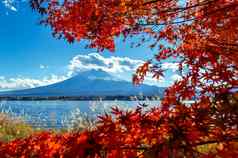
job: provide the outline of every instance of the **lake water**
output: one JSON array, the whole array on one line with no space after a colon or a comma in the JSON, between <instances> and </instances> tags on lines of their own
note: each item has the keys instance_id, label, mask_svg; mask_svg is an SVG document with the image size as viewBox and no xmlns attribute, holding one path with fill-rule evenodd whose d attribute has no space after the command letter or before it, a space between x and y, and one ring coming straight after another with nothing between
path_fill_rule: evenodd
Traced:
<instances>
[{"instance_id":1,"label":"lake water","mask_svg":"<svg viewBox=\"0 0 238 158\"><path fill-rule=\"evenodd\" d=\"M157 106L161 103L158 101L62 101L58 101L0 101L0 112L7 113L16 117L21 117L27 122L37 127L54 128L61 128L67 125L68 121L73 117L71 116L80 111L80 113L84 113L89 116L93 116L104 113L109 111L111 106L118 106L122 108L133 108L141 104L146 103L149 107L153 106Z\"/></svg>"}]
</instances>

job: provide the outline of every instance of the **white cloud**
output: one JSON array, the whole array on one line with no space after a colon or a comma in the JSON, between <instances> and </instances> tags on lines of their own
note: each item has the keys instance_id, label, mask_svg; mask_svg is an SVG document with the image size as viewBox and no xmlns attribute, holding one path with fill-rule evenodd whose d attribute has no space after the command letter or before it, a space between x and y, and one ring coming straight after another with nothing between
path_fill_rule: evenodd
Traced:
<instances>
[{"instance_id":1,"label":"white cloud","mask_svg":"<svg viewBox=\"0 0 238 158\"><path fill-rule=\"evenodd\" d=\"M90 53L92 54L84 55L78 55L73 58L70 62L69 67L68 65L69 71L69 75L73 75L78 73L79 72L91 70L102 70L111 74L115 74L129 72L135 71L137 67L143 63L143 61L141 60L134 60L127 57L114 57L114 56L106 58L97 53Z\"/></svg>"},{"instance_id":2,"label":"white cloud","mask_svg":"<svg viewBox=\"0 0 238 158\"><path fill-rule=\"evenodd\" d=\"M65 80L68 77L62 76L51 75L51 76L44 77L43 79L26 78L22 77L10 78L5 78L4 76L0 76L0 88L3 92L3 90L8 90L23 89L32 88L41 86L48 85Z\"/></svg>"},{"instance_id":3,"label":"white cloud","mask_svg":"<svg viewBox=\"0 0 238 158\"><path fill-rule=\"evenodd\" d=\"M174 72L176 72L179 68L179 63L176 63L166 62L162 64L162 69L166 70L170 69Z\"/></svg>"},{"instance_id":4,"label":"white cloud","mask_svg":"<svg viewBox=\"0 0 238 158\"><path fill-rule=\"evenodd\" d=\"M46 65L41 64L40 67L40 69L47 69L49 67Z\"/></svg>"},{"instance_id":5,"label":"white cloud","mask_svg":"<svg viewBox=\"0 0 238 158\"><path fill-rule=\"evenodd\" d=\"M176 74L175 74L171 76L171 80L174 81L178 81L182 80L182 77L180 75Z\"/></svg>"},{"instance_id":6,"label":"white cloud","mask_svg":"<svg viewBox=\"0 0 238 158\"><path fill-rule=\"evenodd\" d=\"M2 4L8 9L15 12L17 11L16 4L17 2L14 0L2 0Z\"/></svg>"},{"instance_id":7,"label":"white cloud","mask_svg":"<svg viewBox=\"0 0 238 158\"><path fill-rule=\"evenodd\" d=\"M161 84L165 83L165 81L166 81L164 77L161 76L158 81L157 79L152 77L152 74L148 74L145 78L144 83L148 84L149 85L155 85L159 86Z\"/></svg>"}]
</instances>

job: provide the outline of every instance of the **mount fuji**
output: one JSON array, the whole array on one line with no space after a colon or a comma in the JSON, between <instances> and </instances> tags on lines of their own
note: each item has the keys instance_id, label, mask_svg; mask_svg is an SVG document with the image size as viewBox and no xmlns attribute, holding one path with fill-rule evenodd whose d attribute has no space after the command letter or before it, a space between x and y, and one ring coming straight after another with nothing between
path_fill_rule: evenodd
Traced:
<instances>
[{"instance_id":1,"label":"mount fuji","mask_svg":"<svg viewBox=\"0 0 238 158\"><path fill-rule=\"evenodd\" d=\"M162 96L165 88L161 87L146 85L144 84L137 86L134 85L130 82L116 78L108 73L102 70L90 70L88 71L80 72L76 75L66 80L51 85L34 88L29 89L19 90L4 92L0 92L0 97L63 97L61 96L70 97L87 97L94 96L99 97L112 96L110 97L119 96L137 96L143 94L143 96Z\"/></svg>"}]
</instances>

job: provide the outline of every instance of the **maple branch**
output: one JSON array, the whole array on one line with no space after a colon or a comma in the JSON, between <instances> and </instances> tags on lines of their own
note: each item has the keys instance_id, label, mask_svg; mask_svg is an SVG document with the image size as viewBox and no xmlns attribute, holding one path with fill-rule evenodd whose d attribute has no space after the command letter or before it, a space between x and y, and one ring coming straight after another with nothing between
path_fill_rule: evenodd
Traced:
<instances>
[{"instance_id":1,"label":"maple branch","mask_svg":"<svg viewBox=\"0 0 238 158\"><path fill-rule=\"evenodd\" d=\"M238 136L236 137L228 137L223 139L217 140L213 140L201 142L193 144L191 144L189 145L193 147L209 144L211 144L223 142L228 142L233 141L237 142L238 140ZM119 149L126 150L149 150L154 149L154 147L148 146L141 146L137 147L129 146L121 146L123 147L119 147ZM104 147L103 150L111 150L118 149L118 145L112 146L112 145L109 147ZM186 145L181 145L179 146L183 147ZM164 144L159 144L162 145Z\"/></svg>"},{"instance_id":2,"label":"maple branch","mask_svg":"<svg viewBox=\"0 0 238 158\"><path fill-rule=\"evenodd\" d=\"M222 142L233 141L238 141L238 137L229 137L225 138L221 140L216 140L206 141L198 143L197 143L194 145L192 146L198 146L202 145L211 144Z\"/></svg>"},{"instance_id":3,"label":"maple branch","mask_svg":"<svg viewBox=\"0 0 238 158\"><path fill-rule=\"evenodd\" d=\"M232 5L229 5L219 8L216 9L206 13L207 15L211 15L220 11L224 12L225 10L234 8L238 6L238 5L230 4ZM206 9L208 8L203 8Z\"/></svg>"},{"instance_id":4,"label":"maple branch","mask_svg":"<svg viewBox=\"0 0 238 158\"><path fill-rule=\"evenodd\" d=\"M142 4L146 5L151 4L158 2L163 0L154 0L148 1L144 0L146 1Z\"/></svg>"},{"instance_id":5,"label":"maple branch","mask_svg":"<svg viewBox=\"0 0 238 158\"><path fill-rule=\"evenodd\" d=\"M170 25L179 24L187 22L196 20L196 18L190 18L192 19L188 19L179 21L170 22L158 23L154 22L156 23L151 22L153 23L148 22L150 23L137 23L138 25L145 26L152 26L150 25L157 26Z\"/></svg>"},{"instance_id":6,"label":"maple branch","mask_svg":"<svg viewBox=\"0 0 238 158\"><path fill-rule=\"evenodd\" d=\"M216 45L220 45L218 46L223 45L234 47L237 47L238 49L238 44L235 40L232 44L231 42L229 43L226 41L225 40L219 41L217 39L211 38L207 40L210 41L210 42L215 44Z\"/></svg>"},{"instance_id":7,"label":"maple branch","mask_svg":"<svg viewBox=\"0 0 238 158\"><path fill-rule=\"evenodd\" d=\"M196 4L184 7L170 8L171 9L161 10L156 13L161 13L172 12L180 10L183 11L194 8L207 5L212 3L213 2L218 1L216 0L208 0L210 1L206 1L203 3L204 2L200 3L196 3ZM143 4L145 5L158 2L160 0L153 0L155 1L151 1L144 3Z\"/></svg>"},{"instance_id":8,"label":"maple branch","mask_svg":"<svg viewBox=\"0 0 238 158\"><path fill-rule=\"evenodd\" d=\"M186 11L186 10L198 7L205 6L211 4L211 3L217 1L215 0L209 0L211 1L207 1L204 3L199 3L189 6L185 7L181 7L169 9L158 11L157 14L163 13L167 13L171 12L176 14L182 12ZM154 25L158 26L179 24L185 23L187 22L196 20L196 18L187 19L186 20L183 15L182 17L178 17L177 19L185 19L185 20L171 22L159 23L147 23L141 24L142 23L138 24L142 26L147 26ZM150 1L151 4L153 2L154 3L159 1L157 0L153 1ZM205 9L204 8L200 10L200 11Z\"/></svg>"}]
</instances>

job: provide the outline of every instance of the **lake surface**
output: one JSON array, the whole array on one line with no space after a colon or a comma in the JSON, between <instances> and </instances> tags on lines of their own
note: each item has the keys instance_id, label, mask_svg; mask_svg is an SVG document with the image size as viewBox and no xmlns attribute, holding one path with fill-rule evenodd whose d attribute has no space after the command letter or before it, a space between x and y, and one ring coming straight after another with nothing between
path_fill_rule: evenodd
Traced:
<instances>
[{"instance_id":1,"label":"lake surface","mask_svg":"<svg viewBox=\"0 0 238 158\"><path fill-rule=\"evenodd\" d=\"M51 128L61 128L67 125L72 118L73 117L78 116L74 114L82 113L94 117L97 115L110 111L110 107L114 106L118 106L127 109L134 108L140 104L146 103L149 107L153 106L157 106L161 103L158 101L64 101L60 100L58 101L0 101L0 112L7 113L15 117L19 117L36 127Z\"/></svg>"}]
</instances>

